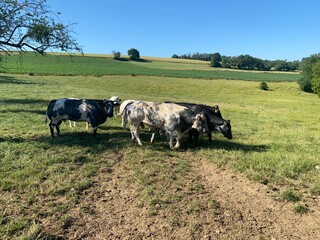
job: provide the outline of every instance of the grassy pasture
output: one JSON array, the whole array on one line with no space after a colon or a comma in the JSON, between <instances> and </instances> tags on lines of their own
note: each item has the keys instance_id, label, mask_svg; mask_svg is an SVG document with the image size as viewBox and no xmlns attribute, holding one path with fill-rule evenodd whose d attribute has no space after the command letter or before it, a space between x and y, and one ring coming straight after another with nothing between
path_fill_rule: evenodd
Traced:
<instances>
[{"instance_id":1,"label":"grassy pasture","mask_svg":"<svg viewBox=\"0 0 320 240\"><path fill-rule=\"evenodd\" d=\"M168 61L160 60L157 58L146 58L146 61L137 62L127 61L115 61L108 55L71 56L65 55L55 55L49 54L44 57L38 56L31 53L27 53L22 56L18 54L3 57L2 72L9 73L44 75L93 75L97 76L106 75L137 75L158 76L188 78L215 79L230 79L247 80L272 82L285 81L298 81L300 74L265 72L253 72L215 69L209 67L209 62L185 60L181 59Z\"/></svg>"},{"instance_id":2,"label":"grassy pasture","mask_svg":"<svg viewBox=\"0 0 320 240\"><path fill-rule=\"evenodd\" d=\"M320 195L319 152L318 147L320 143L319 106L319 98L315 95L300 92L295 82L268 82L270 91L260 91L258 82L250 81L194 79L185 77L178 78L158 76L124 76L120 75L104 76L36 76L9 74L0 74L0 235L5 239L16 238L20 236L29 237L37 231L47 231L48 236L53 233L43 227L47 223L61 229L65 229L72 225L72 209L81 205L80 199L84 191L95 186L95 177L101 169L113 168L120 158L127 162L128 172L132 173L132 181L140 190L141 203L148 206L150 217L156 214L157 203L161 203L161 208L171 210L193 212L197 211L197 202L193 197L196 191L201 191L201 184L197 182L197 173L192 170L192 162L202 158L213 164L232 168L255 180L268 185L272 189L279 189L278 198L284 198L280 192L293 191L292 195L297 194L302 204L310 195ZM209 105L218 104L224 117L231 120L234 138L230 141L215 133L213 143L209 144L205 136L200 140L201 148L184 147L179 151L170 151L167 145L161 140L152 145L148 142L150 134L143 130L142 137L146 146L140 147L130 141L130 133L120 128L120 118L110 118L98 131L98 140L94 139L91 132L87 133L82 122L75 128L69 128L67 123L62 124L61 130L64 137L51 139L48 126L43 123L47 104L52 99L63 97L96 98L105 98L117 94L123 99L139 99L157 101L171 100L204 103ZM170 189L187 188L179 194L172 195ZM128 62L123 62L124 71L130 71L129 65L136 67ZM177 207L179 202L185 204L187 210ZM48 68L43 64L43 73L47 74ZM178 212L172 223L179 221ZM106 178L113 173L105 171ZM185 187L187 181L193 183Z\"/></svg>"}]
</instances>

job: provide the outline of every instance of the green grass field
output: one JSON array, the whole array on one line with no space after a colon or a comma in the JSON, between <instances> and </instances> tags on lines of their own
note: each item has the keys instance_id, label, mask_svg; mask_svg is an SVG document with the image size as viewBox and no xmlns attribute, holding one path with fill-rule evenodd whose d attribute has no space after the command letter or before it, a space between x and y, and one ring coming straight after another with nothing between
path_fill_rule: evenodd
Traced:
<instances>
[{"instance_id":1,"label":"green grass field","mask_svg":"<svg viewBox=\"0 0 320 240\"><path fill-rule=\"evenodd\" d=\"M32 53L22 54L23 55L15 54L8 56L3 56L2 72L9 73L44 75L93 75L97 76L106 75L137 75L158 76L188 78L215 79L230 79L247 80L272 82L283 81L296 81L300 78L299 74L285 73L236 71L232 70L225 70L210 68L208 62L192 61L188 60L182 61L166 59L165 61L157 58L146 58L146 61L137 62L127 61L114 61L109 55L103 56L81 56L55 55L49 54L45 56L38 56Z\"/></svg>"},{"instance_id":2,"label":"green grass field","mask_svg":"<svg viewBox=\"0 0 320 240\"><path fill-rule=\"evenodd\" d=\"M19 60L14 66L14 61L4 60L3 65L11 73L28 73L41 74L36 76L1 73L0 79L0 234L5 240L22 236L30 236L30 226L37 226L37 222L49 222L62 228L68 227L71 208L80 204L79 200L83 191L92 187L94 183L94 177L100 169L111 167L118 161L119 153L128 163L128 171L133 172L133 181L141 190L141 202L151 208L161 200L168 209L174 208L177 196L172 196L162 189L181 187L184 180L193 178L195 174L191 169L191 163L200 157L213 164L232 168L259 182L280 190L277 197L281 198L281 192L290 190L302 197L297 200L302 204L307 196L320 194L319 153L320 135L319 112L320 101L316 95L300 92L296 82L279 82L282 78L294 81L297 75L289 74L256 73L220 71L225 76L216 78L242 78L253 81L227 80L223 79L209 80L211 74L218 72L213 70L165 70L169 67L156 68L156 63L142 63L118 62L103 58L91 58L89 64L87 59L79 57L68 59L50 56L45 62L42 58L23 59L23 68L19 66ZM67 123L62 124L61 130L63 135L61 138L51 138L48 125L44 124L45 113L48 102L52 99L64 97L93 98L108 98L116 94L123 99L138 99L156 101L186 101L211 105L218 104L224 117L231 120L234 138L231 142L216 133L212 145L204 135L200 141L201 149L184 147L179 151L173 151L161 140L152 145L148 142L150 135L146 130L142 134L145 146L141 147L131 142L129 132L122 130L120 117L115 117L107 120L98 131L98 141L93 137L91 131L87 133L82 122L75 128L69 128ZM259 81L268 76L269 91L259 90ZM75 75L79 76L50 76L50 74Z\"/></svg>"}]
</instances>

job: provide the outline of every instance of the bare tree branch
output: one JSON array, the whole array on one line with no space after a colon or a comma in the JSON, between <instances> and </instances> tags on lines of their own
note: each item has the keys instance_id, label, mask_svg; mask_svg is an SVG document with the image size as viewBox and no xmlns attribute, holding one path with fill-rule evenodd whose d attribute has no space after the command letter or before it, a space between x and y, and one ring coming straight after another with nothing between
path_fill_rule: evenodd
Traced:
<instances>
[{"instance_id":1,"label":"bare tree branch","mask_svg":"<svg viewBox=\"0 0 320 240\"><path fill-rule=\"evenodd\" d=\"M73 51L82 53L82 49L77 42L73 35L74 34L71 28L73 24L67 25L62 24L57 14L49 10L49 6L45 5L46 0L7 0L5 1L0 1L0 50L8 53L15 49L19 51L24 51L28 49L36 52L42 54L48 49L52 49L58 51L72 52Z\"/></svg>"}]
</instances>

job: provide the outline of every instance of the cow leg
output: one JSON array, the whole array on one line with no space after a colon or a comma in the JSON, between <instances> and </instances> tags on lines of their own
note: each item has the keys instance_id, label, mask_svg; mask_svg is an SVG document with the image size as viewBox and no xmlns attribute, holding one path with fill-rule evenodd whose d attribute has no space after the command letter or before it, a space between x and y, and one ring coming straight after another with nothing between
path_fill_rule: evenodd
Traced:
<instances>
[{"instance_id":1,"label":"cow leg","mask_svg":"<svg viewBox=\"0 0 320 240\"><path fill-rule=\"evenodd\" d=\"M94 137L97 138L97 131L98 127L96 126L92 126Z\"/></svg>"},{"instance_id":2,"label":"cow leg","mask_svg":"<svg viewBox=\"0 0 320 240\"><path fill-rule=\"evenodd\" d=\"M152 134L151 138L150 143L154 143L154 141L156 133L154 132L152 132Z\"/></svg>"},{"instance_id":3,"label":"cow leg","mask_svg":"<svg viewBox=\"0 0 320 240\"><path fill-rule=\"evenodd\" d=\"M86 129L87 131L89 127L91 124L91 129L92 127L94 137L97 138L98 122L97 123L96 119L92 118L90 118L86 120Z\"/></svg>"},{"instance_id":4,"label":"cow leg","mask_svg":"<svg viewBox=\"0 0 320 240\"><path fill-rule=\"evenodd\" d=\"M193 133L191 129L188 133L188 143L192 143L193 137Z\"/></svg>"},{"instance_id":5,"label":"cow leg","mask_svg":"<svg viewBox=\"0 0 320 240\"><path fill-rule=\"evenodd\" d=\"M172 132L167 131L167 136L169 139L169 145L171 149L174 149L174 139L176 139L176 138Z\"/></svg>"},{"instance_id":6,"label":"cow leg","mask_svg":"<svg viewBox=\"0 0 320 240\"><path fill-rule=\"evenodd\" d=\"M181 144L180 143L181 137L179 133L177 133L175 139L176 137L176 143L174 147L173 148L173 149L177 149L180 148Z\"/></svg>"},{"instance_id":7,"label":"cow leg","mask_svg":"<svg viewBox=\"0 0 320 240\"><path fill-rule=\"evenodd\" d=\"M52 138L53 136L54 138L54 127L55 125L50 122L49 126Z\"/></svg>"},{"instance_id":8,"label":"cow leg","mask_svg":"<svg viewBox=\"0 0 320 240\"><path fill-rule=\"evenodd\" d=\"M130 128L131 133L133 141L134 139L135 138L140 146L142 146L143 145L141 140L139 136L139 124L138 126L132 125Z\"/></svg>"},{"instance_id":9,"label":"cow leg","mask_svg":"<svg viewBox=\"0 0 320 240\"><path fill-rule=\"evenodd\" d=\"M194 138L195 146L198 146L199 143L198 142L200 133L196 130L192 133L194 134Z\"/></svg>"},{"instance_id":10,"label":"cow leg","mask_svg":"<svg viewBox=\"0 0 320 240\"><path fill-rule=\"evenodd\" d=\"M159 129L155 129L152 131L152 135L151 138L150 143L154 143L155 138L156 136L159 140L160 138L160 130Z\"/></svg>"},{"instance_id":11,"label":"cow leg","mask_svg":"<svg viewBox=\"0 0 320 240\"><path fill-rule=\"evenodd\" d=\"M172 137L170 137L169 144L169 145L172 150L174 146L173 143L174 138Z\"/></svg>"},{"instance_id":12,"label":"cow leg","mask_svg":"<svg viewBox=\"0 0 320 240\"><path fill-rule=\"evenodd\" d=\"M131 136L132 141L134 142L135 138L134 133L134 127L132 126L130 126L130 130Z\"/></svg>"},{"instance_id":13,"label":"cow leg","mask_svg":"<svg viewBox=\"0 0 320 240\"><path fill-rule=\"evenodd\" d=\"M208 139L211 144L212 142L212 133L210 131L208 134L207 132Z\"/></svg>"},{"instance_id":14,"label":"cow leg","mask_svg":"<svg viewBox=\"0 0 320 240\"><path fill-rule=\"evenodd\" d=\"M58 137L59 136L61 136L60 131L60 126L62 122L61 119L56 125L56 129Z\"/></svg>"}]
</instances>

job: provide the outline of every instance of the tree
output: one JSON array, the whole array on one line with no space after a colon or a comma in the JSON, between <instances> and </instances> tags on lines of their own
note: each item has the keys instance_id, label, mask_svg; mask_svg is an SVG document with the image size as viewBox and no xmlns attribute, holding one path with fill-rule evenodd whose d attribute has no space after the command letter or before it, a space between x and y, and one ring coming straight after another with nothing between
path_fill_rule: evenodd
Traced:
<instances>
[{"instance_id":1,"label":"tree","mask_svg":"<svg viewBox=\"0 0 320 240\"><path fill-rule=\"evenodd\" d=\"M221 66L222 59L221 55L219 53L215 53L211 55L211 62L210 66L213 67L221 67L222 65Z\"/></svg>"},{"instance_id":2,"label":"tree","mask_svg":"<svg viewBox=\"0 0 320 240\"><path fill-rule=\"evenodd\" d=\"M312 70L312 77L311 81L312 89L314 93L318 94L319 98L320 96L320 61L318 61L313 65Z\"/></svg>"},{"instance_id":3,"label":"tree","mask_svg":"<svg viewBox=\"0 0 320 240\"><path fill-rule=\"evenodd\" d=\"M116 60L120 60L121 58L121 53L118 51L113 50L112 52L114 56L113 59Z\"/></svg>"},{"instance_id":4,"label":"tree","mask_svg":"<svg viewBox=\"0 0 320 240\"><path fill-rule=\"evenodd\" d=\"M140 58L140 54L138 50L133 48L132 48L128 50L128 54L131 60L136 61L138 61Z\"/></svg>"},{"instance_id":5,"label":"tree","mask_svg":"<svg viewBox=\"0 0 320 240\"><path fill-rule=\"evenodd\" d=\"M263 90L269 90L269 88L266 82L261 82L260 85L260 89Z\"/></svg>"},{"instance_id":6,"label":"tree","mask_svg":"<svg viewBox=\"0 0 320 240\"><path fill-rule=\"evenodd\" d=\"M73 32L71 28L73 24L65 25L61 23L58 17L59 13L55 13L49 10L49 6L46 5L46 0L2 0L0 3L0 51L3 51L8 54L15 50L22 52L30 50L42 54L49 49L52 50L59 50L67 52L82 52L82 49L72 35Z\"/></svg>"},{"instance_id":7,"label":"tree","mask_svg":"<svg viewBox=\"0 0 320 240\"><path fill-rule=\"evenodd\" d=\"M320 61L320 54L314 54L307 58L304 58L302 61L302 72L301 74L302 76L298 81L299 86L302 91L309 92L313 92L312 85L312 79L314 76L313 71L313 67L316 63Z\"/></svg>"}]
</instances>

